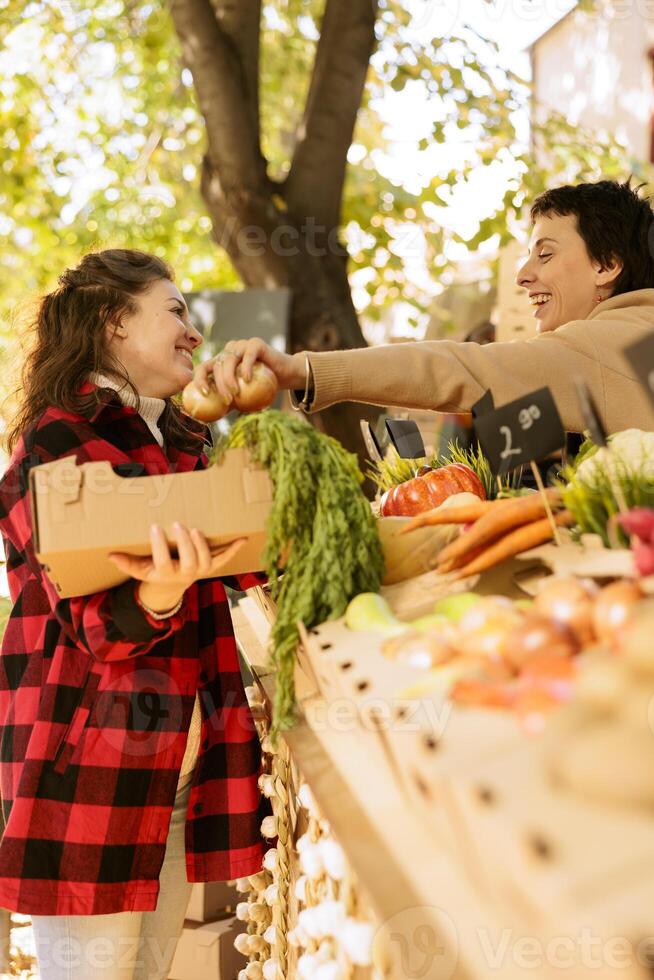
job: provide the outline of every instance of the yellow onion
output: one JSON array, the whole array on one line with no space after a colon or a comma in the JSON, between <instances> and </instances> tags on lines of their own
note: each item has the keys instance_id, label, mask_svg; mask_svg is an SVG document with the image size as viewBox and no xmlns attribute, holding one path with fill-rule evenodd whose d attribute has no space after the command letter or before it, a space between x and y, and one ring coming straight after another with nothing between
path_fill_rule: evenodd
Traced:
<instances>
[{"instance_id":1,"label":"yellow onion","mask_svg":"<svg viewBox=\"0 0 654 980\"><path fill-rule=\"evenodd\" d=\"M611 643L626 623L632 613L634 605L643 598L643 594L636 583L626 580L620 580L606 586L601 590L594 603L592 622L597 637L601 642Z\"/></svg>"},{"instance_id":2,"label":"yellow onion","mask_svg":"<svg viewBox=\"0 0 654 980\"><path fill-rule=\"evenodd\" d=\"M274 373L263 363L259 362L254 364L251 381L246 382L238 368L236 375L239 389L234 398L234 406L241 412L254 412L259 411L267 407L273 402L278 390L277 380Z\"/></svg>"},{"instance_id":3,"label":"yellow onion","mask_svg":"<svg viewBox=\"0 0 654 980\"><path fill-rule=\"evenodd\" d=\"M545 617L564 624L571 630L580 646L584 647L592 642L593 636L592 618L593 614L593 597L597 592L597 588L591 580L580 580L572 576L565 577L555 577L547 581L534 600L535 611Z\"/></svg>"},{"instance_id":4,"label":"yellow onion","mask_svg":"<svg viewBox=\"0 0 654 980\"><path fill-rule=\"evenodd\" d=\"M224 400L213 383L209 380L209 394L205 396L196 386L192 380L184 389L182 395L182 403L185 411L194 418L202 422L213 422L225 417L232 405Z\"/></svg>"},{"instance_id":5,"label":"yellow onion","mask_svg":"<svg viewBox=\"0 0 654 980\"><path fill-rule=\"evenodd\" d=\"M535 613L529 613L514 629L508 637L504 650L504 655L516 669L520 669L533 657L546 654L568 657L573 656L579 649L577 641L572 631L566 624Z\"/></svg>"}]
</instances>

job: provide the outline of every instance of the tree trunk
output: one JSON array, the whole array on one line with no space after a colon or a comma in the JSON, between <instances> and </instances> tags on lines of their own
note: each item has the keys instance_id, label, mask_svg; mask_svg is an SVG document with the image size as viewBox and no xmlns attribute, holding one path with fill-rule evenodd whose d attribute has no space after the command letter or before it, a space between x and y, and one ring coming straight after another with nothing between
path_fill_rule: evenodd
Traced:
<instances>
[{"instance_id":1,"label":"tree trunk","mask_svg":"<svg viewBox=\"0 0 654 980\"><path fill-rule=\"evenodd\" d=\"M247 288L290 288L291 296L290 351L340 349L365 346L347 278L347 253L338 237L342 192L349 148L374 41L377 0L327 0L304 117L287 179L279 184L268 177L260 146L258 118L258 52L261 0L170 0L171 11L187 66L192 73L199 103L206 123L208 148L204 159L201 188L213 225L214 238L227 252ZM318 424L364 460L359 418L377 419L379 410L345 403L322 412Z\"/></svg>"}]
</instances>

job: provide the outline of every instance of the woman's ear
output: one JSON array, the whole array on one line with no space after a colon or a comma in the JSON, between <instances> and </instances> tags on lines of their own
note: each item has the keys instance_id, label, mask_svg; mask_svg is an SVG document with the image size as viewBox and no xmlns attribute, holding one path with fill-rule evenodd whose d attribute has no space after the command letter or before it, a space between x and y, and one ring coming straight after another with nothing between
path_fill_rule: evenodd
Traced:
<instances>
[{"instance_id":1,"label":"woman's ear","mask_svg":"<svg viewBox=\"0 0 654 980\"><path fill-rule=\"evenodd\" d=\"M111 319L106 322L105 326L106 340L109 343L116 338L124 339L127 335L127 327L120 321Z\"/></svg>"},{"instance_id":2,"label":"woman's ear","mask_svg":"<svg viewBox=\"0 0 654 980\"><path fill-rule=\"evenodd\" d=\"M597 287L602 287L613 286L623 270L624 266L623 262L619 259L612 256L606 263L602 264L598 263L594 264L595 274L596 274L595 283Z\"/></svg>"}]
</instances>

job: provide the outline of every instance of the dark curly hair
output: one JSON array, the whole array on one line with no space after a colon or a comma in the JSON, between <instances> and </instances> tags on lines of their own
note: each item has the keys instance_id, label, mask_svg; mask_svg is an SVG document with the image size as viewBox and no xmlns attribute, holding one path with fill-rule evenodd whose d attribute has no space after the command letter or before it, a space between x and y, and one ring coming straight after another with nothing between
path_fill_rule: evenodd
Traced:
<instances>
[{"instance_id":1,"label":"dark curly hair","mask_svg":"<svg viewBox=\"0 0 654 980\"><path fill-rule=\"evenodd\" d=\"M531 208L532 223L538 217L554 214L562 216L574 215L577 220L578 231L585 243L589 258L604 265L616 259L623 263L623 268L614 286L613 295L654 287L654 213L648 199L639 193L644 185L633 187L630 179L623 183L611 180L562 186L545 192L536 198Z\"/></svg>"}]
</instances>

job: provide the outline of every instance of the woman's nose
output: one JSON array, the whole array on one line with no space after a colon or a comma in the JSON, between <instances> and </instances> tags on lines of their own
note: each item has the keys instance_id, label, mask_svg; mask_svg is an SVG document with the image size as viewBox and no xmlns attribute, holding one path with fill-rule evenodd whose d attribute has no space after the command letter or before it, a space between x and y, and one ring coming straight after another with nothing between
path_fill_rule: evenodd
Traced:
<instances>
[{"instance_id":1,"label":"woman's nose","mask_svg":"<svg viewBox=\"0 0 654 980\"><path fill-rule=\"evenodd\" d=\"M190 323L187 332L194 349L198 347L203 341L203 335Z\"/></svg>"},{"instance_id":2,"label":"woman's nose","mask_svg":"<svg viewBox=\"0 0 654 980\"><path fill-rule=\"evenodd\" d=\"M528 260L517 270L516 277L516 282L519 287L527 288L531 282L533 282L534 278L530 268L530 261Z\"/></svg>"}]
</instances>

